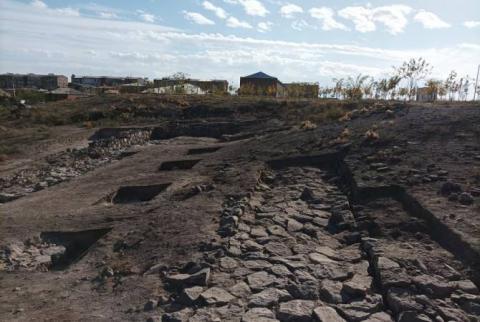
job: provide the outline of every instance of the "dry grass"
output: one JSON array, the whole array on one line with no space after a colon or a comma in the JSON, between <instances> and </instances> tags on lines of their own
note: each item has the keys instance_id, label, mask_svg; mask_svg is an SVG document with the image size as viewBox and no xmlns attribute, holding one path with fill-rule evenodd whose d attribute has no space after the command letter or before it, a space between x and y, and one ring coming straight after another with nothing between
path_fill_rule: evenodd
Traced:
<instances>
[{"instance_id":1,"label":"dry grass","mask_svg":"<svg viewBox=\"0 0 480 322\"><path fill-rule=\"evenodd\" d=\"M317 125L308 120L303 122L300 125L300 129L307 130L312 130L317 128Z\"/></svg>"}]
</instances>

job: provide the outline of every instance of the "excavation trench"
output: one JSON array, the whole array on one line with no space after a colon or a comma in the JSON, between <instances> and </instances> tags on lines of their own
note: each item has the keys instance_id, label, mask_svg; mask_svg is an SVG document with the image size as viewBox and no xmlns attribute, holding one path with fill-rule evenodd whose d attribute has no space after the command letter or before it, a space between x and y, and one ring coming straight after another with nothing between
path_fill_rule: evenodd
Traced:
<instances>
[{"instance_id":1,"label":"excavation trench","mask_svg":"<svg viewBox=\"0 0 480 322\"><path fill-rule=\"evenodd\" d=\"M206 147L204 148L196 148L188 150L187 155L197 155L204 154L213 153L221 149L223 147Z\"/></svg>"},{"instance_id":2,"label":"excavation trench","mask_svg":"<svg viewBox=\"0 0 480 322\"><path fill-rule=\"evenodd\" d=\"M41 232L40 238L45 242L63 246L66 248L65 253L54 255L51 259L52 261L51 270L62 270L67 268L72 264L80 260L100 238L104 237L113 228L105 228L103 229L99 229L70 232Z\"/></svg>"},{"instance_id":3,"label":"excavation trench","mask_svg":"<svg viewBox=\"0 0 480 322\"><path fill-rule=\"evenodd\" d=\"M112 203L117 204L125 204L143 202L149 201L168 188L172 183L165 183L163 184L152 185L140 186L129 186L121 187L115 194L111 200Z\"/></svg>"},{"instance_id":4,"label":"excavation trench","mask_svg":"<svg viewBox=\"0 0 480 322\"><path fill-rule=\"evenodd\" d=\"M192 160L180 160L163 162L159 168L159 171L166 171L183 170L187 170L192 169L195 165L201 161L200 159L196 159Z\"/></svg>"},{"instance_id":5,"label":"excavation trench","mask_svg":"<svg viewBox=\"0 0 480 322\"><path fill-rule=\"evenodd\" d=\"M164 126L154 128L151 134L151 140L163 140L170 139L181 136L198 137L206 137L220 139L225 135L231 135L239 133L255 125L259 124L259 121L242 121L240 122L209 122L195 123L187 122L183 123L177 122L171 122Z\"/></svg>"},{"instance_id":6,"label":"excavation trench","mask_svg":"<svg viewBox=\"0 0 480 322\"><path fill-rule=\"evenodd\" d=\"M301 155L283 159L271 160L266 163L273 169L279 169L289 167L316 167L329 171L333 177L338 177L336 183L349 200L353 214L357 217L355 206L364 204L368 202L384 198L389 198L399 202L405 211L409 216L423 220L426 224L427 229L426 233L434 241L453 255L467 267L471 267L473 274L472 281L480 288L480 254L469 244L462 239L461 236L439 220L434 214L427 209L413 196L406 191L404 187L397 185L367 187L358 186L353 174L344 160L346 154L348 150L344 149L340 151L330 152L313 155Z\"/></svg>"}]
</instances>

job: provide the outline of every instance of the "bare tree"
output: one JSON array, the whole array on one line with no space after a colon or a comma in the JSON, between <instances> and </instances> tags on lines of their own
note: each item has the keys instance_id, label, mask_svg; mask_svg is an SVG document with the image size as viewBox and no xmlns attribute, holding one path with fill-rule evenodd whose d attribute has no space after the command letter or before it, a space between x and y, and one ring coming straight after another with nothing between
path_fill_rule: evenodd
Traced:
<instances>
[{"instance_id":1,"label":"bare tree","mask_svg":"<svg viewBox=\"0 0 480 322\"><path fill-rule=\"evenodd\" d=\"M415 96L415 90L419 81L425 79L431 72L432 68L428 62L423 58L419 57L418 59L412 58L410 61L402 63L404 64L398 68L397 71L398 76L402 78L407 80L408 84L409 94L410 99Z\"/></svg>"},{"instance_id":2,"label":"bare tree","mask_svg":"<svg viewBox=\"0 0 480 322\"><path fill-rule=\"evenodd\" d=\"M189 74L181 72L177 72L173 74L169 76L168 75L168 79L179 80L187 80L190 76Z\"/></svg>"},{"instance_id":3,"label":"bare tree","mask_svg":"<svg viewBox=\"0 0 480 322\"><path fill-rule=\"evenodd\" d=\"M444 83L444 87L446 92L449 96L449 100L453 100L453 94L456 83L457 73L453 70L452 70L447 78Z\"/></svg>"},{"instance_id":4,"label":"bare tree","mask_svg":"<svg viewBox=\"0 0 480 322\"><path fill-rule=\"evenodd\" d=\"M335 84L333 91L334 97L338 99L340 96L341 94L343 97L343 91L344 79L342 78L338 79L334 78L333 81Z\"/></svg>"},{"instance_id":5,"label":"bare tree","mask_svg":"<svg viewBox=\"0 0 480 322\"><path fill-rule=\"evenodd\" d=\"M468 75L464 77L463 80L462 84L459 89L459 99L462 100L466 101L468 97L468 94L470 90L471 84L471 79Z\"/></svg>"}]
</instances>

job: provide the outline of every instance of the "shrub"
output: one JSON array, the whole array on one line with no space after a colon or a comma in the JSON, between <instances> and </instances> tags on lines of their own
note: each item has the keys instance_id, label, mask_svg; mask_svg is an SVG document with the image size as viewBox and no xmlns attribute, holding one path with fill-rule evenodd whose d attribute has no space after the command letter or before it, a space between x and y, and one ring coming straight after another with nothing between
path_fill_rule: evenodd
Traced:
<instances>
[{"instance_id":1,"label":"shrub","mask_svg":"<svg viewBox=\"0 0 480 322\"><path fill-rule=\"evenodd\" d=\"M326 110L325 115L326 119L331 120L337 120L344 116L345 113L340 107L336 106L335 107L331 107Z\"/></svg>"},{"instance_id":2,"label":"shrub","mask_svg":"<svg viewBox=\"0 0 480 322\"><path fill-rule=\"evenodd\" d=\"M375 141L379 139L380 137L379 133L374 129L370 129L366 131L365 136L366 141Z\"/></svg>"},{"instance_id":3,"label":"shrub","mask_svg":"<svg viewBox=\"0 0 480 322\"><path fill-rule=\"evenodd\" d=\"M312 130L317 128L317 125L312 122L308 120L307 120L303 122L302 122L300 126L300 129L307 130Z\"/></svg>"}]
</instances>

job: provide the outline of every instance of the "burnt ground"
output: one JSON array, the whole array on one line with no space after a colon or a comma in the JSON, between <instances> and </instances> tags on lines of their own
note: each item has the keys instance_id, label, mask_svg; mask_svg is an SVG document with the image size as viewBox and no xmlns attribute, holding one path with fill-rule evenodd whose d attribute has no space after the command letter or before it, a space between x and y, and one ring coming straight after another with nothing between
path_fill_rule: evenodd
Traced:
<instances>
[{"instance_id":1,"label":"burnt ground","mask_svg":"<svg viewBox=\"0 0 480 322\"><path fill-rule=\"evenodd\" d=\"M262 115L231 117L193 117L182 121L142 124L141 130L132 127L99 131L88 148L82 145L77 152L61 154L62 164L51 162L46 175L38 175L20 184L11 181L11 166L4 174L2 193L23 192L14 200L4 200L0 207L0 320L13 321L158 321L480 321L480 126L480 108L476 106L412 106L375 104L371 107L354 109L339 121L319 122L317 126L304 126L275 113L275 121ZM61 168L77 167L73 160L82 160L82 171L42 184L45 177Z\"/></svg>"}]
</instances>

